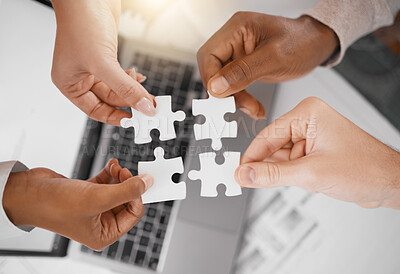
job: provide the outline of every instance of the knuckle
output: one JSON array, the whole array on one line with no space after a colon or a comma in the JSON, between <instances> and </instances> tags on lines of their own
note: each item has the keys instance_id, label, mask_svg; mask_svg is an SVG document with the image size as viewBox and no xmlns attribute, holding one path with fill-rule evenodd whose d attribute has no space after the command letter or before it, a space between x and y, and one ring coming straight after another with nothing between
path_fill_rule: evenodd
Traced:
<instances>
[{"instance_id":1,"label":"knuckle","mask_svg":"<svg viewBox=\"0 0 400 274\"><path fill-rule=\"evenodd\" d=\"M88 247L93 250L98 251L103 251L103 250L107 245L107 244L99 242L97 242L93 243L87 244L87 248Z\"/></svg>"},{"instance_id":2,"label":"knuckle","mask_svg":"<svg viewBox=\"0 0 400 274\"><path fill-rule=\"evenodd\" d=\"M279 184L281 178L281 174L279 166L273 163L269 163L265 166L264 171L264 177L263 179L267 185L274 186L280 185Z\"/></svg>"},{"instance_id":3,"label":"knuckle","mask_svg":"<svg viewBox=\"0 0 400 274\"><path fill-rule=\"evenodd\" d=\"M133 206L132 203L129 203L127 206L127 208L128 212L138 220L139 220L143 217L145 210L145 206L142 205L144 204L135 203Z\"/></svg>"},{"instance_id":4,"label":"knuckle","mask_svg":"<svg viewBox=\"0 0 400 274\"><path fill-rule=\"evenodd\" d=\"M299 106L304 107L305 107L310 110L311 110L311 112L316 114L318 115L322 113L328 109L330 109L329 105L321 99L317 97L309 97L305 99L299 104Z\"/></svg>"},{"instance_id":5,"label":"knuckle","mask_svg":"<svg viewBox=\"0 0 400 274\"><path fill-rule=\"evenodd\" d=\"M144 188L144 183L141 179L137 177L133 177L125 181L124 183L120 184L121 187L124 193L129 193L128 195L129 199L133 200L134 199L140 197L141 194L144 193L145 187Z\"/></svg>"},{"instance_id":6,"label":"knuckle","mask_svg":"<svg viewBox=\"0 0 400 274\"><path fill-rule=\"evenodd\" d=\"M248 63L244 60L243 59L239 59L230 66L230 70L228 74L226 75L228 79L226 80L231 83L237 81L249 81L252 77L252 70Z\"/></svg>"},{"instance_id":7,"label":"knuckle","mask_svg":"<svg viewBox=\"0 0 400 274\"><path fill-rule=\"evenodd\" d=\"M207 42L201 46L198 50L196 56L198 61L201 61L202 57L203 56L205 51L206 51L206 46Z\"/></svg>"},{"instance_id":8,"label":"knuckle","mask_svg":"<svg viewBox=\"0 0 400 274\"><path fill-rule=\"evenodd\" d=\"M138 177L134 177L133 179L133 183L131 185L132 191L133 193L136 192L139 194L144 193L145 189L145 184L143 180Z\"/></svg>"},{"instance_id":9,"label":"knuckle","mask_svg":"<svg viewBox=\"0 0 400 274\"><path fill-rule=\"evenodd\" d=\"M240 11L236 11L238 12L235 12L231 18L231 19L236 20L242 21L244 19L248 19L253 14L255 13L252 12Z\"/></svg>"},{"instance_id":10,"label":"knuckle","mask_svg":"<svg viewBox=\"0 0 400 274\"><path fill-rule=\"evenodd\" d=\"M128 83L123 83L119 85L115 91L119 96L125 99L131 97L136 94L136 90L132 84Z\"/></svg>"},{"instance_id":11,"label":"knuckle","mask_svg":"<svg viewBox=\"0 0 400 274\"><path fill-rule=\"evenodd\" d=\"M304 103L310 105L325 105L326 103L321 99L317 97L311 96L313 97L309 97L303 100Z\"/></svg>"},{"instance_id":12,"label":"knuckle","mask_svg":"<svg viewBox=\"0 0 400 274\"><path fill-rule=\"evenodd\" d=\"M103 117L98 117L98 114L102 112L100 111L103 107L106 104L102 101L100 101L89 111L88 115L89 117L96 120L100 120L103 121L102 118Z\"/></svg>"}]
</instances>

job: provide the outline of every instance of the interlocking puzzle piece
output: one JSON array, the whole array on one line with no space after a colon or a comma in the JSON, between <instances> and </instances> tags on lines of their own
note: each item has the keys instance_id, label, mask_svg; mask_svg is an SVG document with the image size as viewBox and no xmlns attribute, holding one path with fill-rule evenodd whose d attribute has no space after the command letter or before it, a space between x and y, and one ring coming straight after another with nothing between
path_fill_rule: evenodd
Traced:
<instances>
[{"instance_id":1,"label":"interlocking puzzle piece","mask_svg":"<svg viewBox=\"0 0 400 274\"><path fill-rule=\"evenodd\" d=\"M175 173L183 173L184 170L182 158L180 157L169 159L164 159L164 150L160 146L154 149L155 161L143 162L138 162L138 174L148 174L152 176L154 180L153 186L148 189L142 196L143 204L172 200L186 199L186 182L173 183L172 176Z\"/></svg>"},{"instance_id":2,"label":"interlocking puzzle piece","mask_svg":"<svg viewBox=\"0 0 400 274\"><path fill-rule=\"evenodd\" d=\"M174 121L183 121L187 115L182 111L172 112L171 107L171 96L155 96L156 108L156 115L151 117L144 114L132 108L132 118L124 118L119 122L123 128L133 127L135 129L134 136L135 134L134 142L137 144L143 144L151 142L150 131L153 129L158 129L160 133L159 137L160 141L164 141L169 140L176 138L176 133L174 127Z\"/></svg>"},{"instance_id":3,"label":"interlocking puzzle piece","mask_svg":"<svg viewBox=\"0 0 400 274\"><path fill-rule=\"evenodd\" d=\"M236 183L234 177L235 169L239 166L240 162L240 152L224 152L224 156L225 160L224 164L219 165L215 162L216 152L208 152L199 154L200 164L200 171L192 170L188 173L188 177L192 180L201 179L201 197L218 197L217 186L222 183L226 186L225 196L234 196L241 195L242 191L240 185Z\"/></svg>"},{"instance_id":4,"label":"interlocking puzzle piece","mask_svg":"<svg viewBox=\"0 0 400 274\"><path fill-rule=\"evenodd\" d=\"M207 139L212 139L211 147L215 150L220 150L222 146L221 138L229 137L233 138L237 138L237 122L235 121L227 122L224 118L225 113L234 113L236 110L235 101L233 96L222 98L215 98L209 94L209 99L194 99L192 103L192 111L193 115L204 115L206 119L205 123L201 124L194 124L194 134L196 140Z\"/></svg>"}]
</instances>

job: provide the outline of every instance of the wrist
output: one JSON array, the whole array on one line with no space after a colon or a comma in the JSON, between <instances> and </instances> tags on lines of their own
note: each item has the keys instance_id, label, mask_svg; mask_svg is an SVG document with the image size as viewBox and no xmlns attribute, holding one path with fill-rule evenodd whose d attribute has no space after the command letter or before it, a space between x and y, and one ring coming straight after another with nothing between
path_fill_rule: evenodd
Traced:
<instances>
[{"instance_id":1,"label":"wrist","mask_svg":"<svg viewBox=\"0 0 400 274\"><path fill-rule=\"evenodd\" d=\"M29 216L29 200L28 202L29 197L28 190L27 177L26 172L18 172L16 173L11 173L7 181L3 194L3 207L6 214L10 221L16 226L27 225L27 226L31 225L27 217Z\"/></svg>"},{"instance_id":2,"label":"wrist","mask_svg":"<svg viewBox=\"0 0 400 274\"><path fill-rule=\"evenodd\" d=\"M385 202L383 206L398 209L400 209L400 152L395 151L394 156L392 160L393 165L388 165L392 167L393 168L389 168L389 171L392 172L392 178L390 181L390 187L389 185L390 193L392 194L386 203Z\"/></svg>"},{"instance_id":3,"label":"wrist","mask_svg":"<svg viewBox=\"0 0 400 274\"><path fill-rule=\"evenodd\" d=\"M314 54L318 55L319 66L324 63L330 59L338 50L340 45L338 36L330 27L311 17L307 15L304 15L295 20L300 22L304 28L304 30L311 42L311 46Z\"/></svg>"}]
</instances>

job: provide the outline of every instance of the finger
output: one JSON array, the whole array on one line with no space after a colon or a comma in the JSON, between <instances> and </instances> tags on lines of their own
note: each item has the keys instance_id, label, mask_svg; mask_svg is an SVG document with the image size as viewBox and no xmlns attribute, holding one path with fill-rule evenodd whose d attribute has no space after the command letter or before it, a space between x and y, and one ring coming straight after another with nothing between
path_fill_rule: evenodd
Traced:
<instances>
[{"instance_id":1,"label":"finger","mask_svg":"<svg viewBox=\"0 0 400 274\"><path fill-rule=\"evenodd\" d=\"M102 232L104 236L106 244L110 244L114 242L119 239L122 235L126 234L131 228L139 222L143 215L145 210L144 205L140 203L133 206L124 207L119 213L115 214L111 211L107 211L101 214L101 218Z\"/></svg>"},{"instance_id":2,"label":"finger","mask_svg":"<svg viewBox=\"0 0 400 274\"><path fill-rule=\"evenodd\" d=\"M129 106L125 100L124 100L119 96L109 87L103 82L99 81L95 83L91 89L92 92L103 101L110 105L110 106L119 107L129 107Z\"/></svg>"},{"instance_id":3,"label":"finger","mask_svg":"<svg viewBox=\"0 0 400 274\"><path fill-rule=\"evenodd\" d=\"M260 49L258 49L253 52L241 58L234 60L223 67L208 81L207 88L214 97L225 97L245 89L251 84L263 76L266 70L266 65L269 58L264 54L262 54Z\"/></svg>"},{"instance_id":4,"label":"finger","mask_svg":"<svg viewBox=\"0 0 400 274\"><path fill-rule=\"evenodd\" d=\"M247 36L248 33L246 27L242 28L238 26L243 22L241 16L234 15L231 19L226 22L199 50L197 55L198 64L204 87L208 87L209 81L226 63L234 59L238 59L254 51L256 44L256 40ZM251 39L246 39L243 37L249 38ZM246 30L243 33L242 30Z\"/></svg>"},{"instance_id":5,"label":"finger","mask_svg":"<svg viewBox=\"0 0 400 274\"><path fill-rule=\"evenodd\" d=\"M114 158L112 159L110 159L106 165L96 176L89 179L88 181L95 183L102 184L109 184L111 180L112 176L111 175L110 170L113 165L118 164L118 160Z\"/></svg>"},{"instance_id":6,"label":"finger","mask_svg":"<svg viewBox=\"0 0 400 274\"><path fill-rule=\"evenodd\" d=\"M119 230L121 234L119 235L123 235L129 231L135 225L139 222L143 215L145 210L145 206L142 204L141 200L136 200L136 201L128 203L128 205L116 215L116 221L119 228Z\"/></svg>"},{"instance_id":7,"label":"finger","mask_svg":"<svg viewBox=\"0 0 400 274\"><path fill-rule=\"evenodd\" d=\"M92 92L91 91L87 91L76 97L69 97L72 103L74 104L84 112L91 118L98 121L112 125L116 126L120 126L121 119L126 118L130 118L132 115L129 113L118 109L109 105L103 101Z\"/></svg>"},{"instance_id":8,"label":"finger","mask_svg":"<svg viewBox=\"0 0 400 274\"><path fill-rule=\"evenodd\" d=\"M283 186L294 186L292 185L302 186L307 182L311 181L312 177L310 172L308 170L307 159L302 158L294 161L276 162L257 162L244 164L238 167L235 172L235 179L242 187L257 188L261 188Z\"/></svg>"},{"instance_id":9,"label":"finger","mask_svg":"<svg viewBox=\"0 0 400 274\"><path fill-rule=\"evenodd\" d=\"M243 90L234 95L236 104L238 108L251 117L256 120L264 118L266 113L264 108L262 104L249 93L245 90Z\"/></svg>"},{"instance_id":10,"label":"finger","mask_svg":"<svg viewBox=\"0 0 400 274\"><path fill-rule=\"evenodd\" d=\"M103 82L96 78L91 91L94 93L102 100L112 106L119 107L129 107L129 104L119 96L108 86ZM147 77L142 74L137 72L134 67L125 71L131 78L140 83L144 82L147 78Z\"/></svg>"},{"instance_id":11,"label":"finger","mask_svg":"<svg viewBox=\"0 0 400 274\"><path fill-rule=\"evenodd\" d=\"M233 55L233 51L230 43L225 42L231 39L227 35L227 33L224 33L223 30L219 30L200 48L197 54L197 58L199 70L202 78L204 87L207 87L209 79L214 75L222 68L222 64L226 62Z\"/></svg>"},{"instance_id":12,"label":"finger","mask_svg":"<svg viewBox=\"0 0 400 274\"><path fill-rule=\"evenodd\" d=\"M149 175L141 175L139 176L133 177L119 184L105 185L100 188L97 188L93 196L95 200L98 205L99 206L93 209L98 212L103 212L124 204L135 199L139 199L144 192L153 184L153 178Z\"/></svg>"},{"instance_id":13,"label":"finger","mask_svg":"<svg viewBox=\"0 0 400 274\"><path fill-rule=\"evenodd\" d=\"M261 131L255 138L242 156L241 163L256 162L262 161L267 158L270 158L272 155L274 153L288 144L291 140L290 119L284 116L273 122L268 126Z\"/></svg>"},{"instance_id":14,"label":"finger","mask_svg":"<svg viewBox=\"0 0 400 274\"><path fill-rule=\"evenodd\" d=\"M286 161L290 160L290 157L291 149L286 148L282 148L275 152L269 157L265 160L269 161L278 162Z\"/></svg>"},{"instance_id":15,"label":"finger","mask_svg":"<svg viewBox=\"0 0 400 274\"><path fill-rule=\"evenodd\" d=\"M118 181L121 182L125 181L132 177L134 177L133 176L130 171L126 168L122 169L121 169L118 175L119 177ZM126 204L118 206L112 209L112 212L116 215L123 210L130 204L128 203L135 203L131 206L134 206L139 200L139 204L142 204L141 199L139 199L129 202Z\"/></svg>"},{"instance_id":16,"label":"finger","mask_svg":"<svg viewBox=\"0 0 400 274\"><path fill-rule=\"evenodd\" d=\"M124 181L129 178L129 177L125 179L121 180L121 174L123 170L119 164L117 165L112 165L110 171L111 169L112 179L113 177L112 184L118 184L123 181ZM125 207L124 203L123 205L120 205L112 209L113 214L116 215L125 208Z\"/></svg>"},{"instance_id":17,"label":"finger","mask_svg":"<svg viewBox=\"0 0 400 274\"><path fill-rule=\"evenodd\" d=\"M94 71L94 75L103 81L108 86L120 97L130 106L143 113L150 116L154 116L156 112L153 99L143 86L133 79L122 69L117 61L111 61L98 68Z\"/></svg>"},{"instance_id":18,"label":"finger","mask_svg":"<svg viewBox=\"0 0 400 274\"><path fill-rule=\"evenodd\" d=\"M359 205L361 207L368 209L372 209L379 208L381 206L381 202L365 202L361 203L357 203L357 205Z\"/></svg>"},{"instance_id":19,"label":"finger","mask_svg":"<svg viewBox=\"0 0 400 274\"><path fill-rule=\"evenodd\" d=\"M285 144L282 148L275 152L269 157L266 159L268 160L276 162L280 162L285 161L294 160L305 156L305 150L306 142L307 141L303 140L296 143L287 149Z\"/></svg>"},{"instance_id":20,"label":"finger","mask_svg":"<svg viewBox=\"0 0 400 274\"><path fill-rule=\"evenodd\" d=\"M121 182L120 180L120 176L119 176L122 169L120 165L117 163L118 164L113 164L110 169L110 171L112 178L112 184L117 184Z\"/></svg>"},{"instance_id":21,"label":"finger","mask_svg":"<svg viewBox=\"0 0 400 274\"><path fill-rule=\"evenodd\" d=\"M135 68L133 66L133 68L126 70L126 73L132 77L132 79L133 79L139 82L139 83L143 83L147 78L146 76L141 73L137 72Z\"/></svg>"},{"instance_id":22,"label":"finger","mask_svg":"<svg viewBox=\"0 0 400 274\"><path fill-rule=\"evenodd\" d=\"M132 174L127 168L123 168L120 173L119 176L121 177L119 178L121 182L125 181L134 176Z\"/></svg>"},{"instance_id":23,"label":"finger","mask_svg":"<svg viewBox=\"0 0 400 274\"><path fill-rule=\"evenodd\" d=\"M305 156L306 140L301 140L295 143L290 151L289 160L294 160Z\"/></svg>"}]
</instances>

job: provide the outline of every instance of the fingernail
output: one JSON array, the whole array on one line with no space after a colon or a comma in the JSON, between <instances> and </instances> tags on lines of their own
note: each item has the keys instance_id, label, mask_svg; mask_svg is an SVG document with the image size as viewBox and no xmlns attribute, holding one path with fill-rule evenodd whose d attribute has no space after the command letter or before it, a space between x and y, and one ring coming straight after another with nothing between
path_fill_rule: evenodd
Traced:
<instances>
[{"instance_id":1,"label":"fingernail","mask_svg":"<svg viewBox=\"0 0 400 274\"><path fill-rule=\"evenodd\" d=\"M154 181L153 179L154 178L149 175L145 174L141 176L141 178L145 185L145 191L146 191L152 186Z\"/></svg>"},{"instance_id":2,"label":"fingernail","mask_svg":"<svg viewBox=\"0 0 400 274\"><path fill-rule=\"evenodd\" d=\"M136 80L137 79L137 75L135 67L132 67L130 73L129 74L132 78Z\"/></svg>"},{"instance_id":3,"label":"fingernail","mask_svg":"<svg viewBox=\"0 0 400 274\"><path fill-rule=\"evenodd\" d=\"M148 98L144 97L138 102L137 103L135 108L139 111L146 115L150 116L154 116L156 114L156 110L153 104Z\"/></svg>"},{"instance_id":4,"label":"fingernail","mask_svg":"<svg viewBox=\"0 0 400 274\"><path fill-rule=\"evenodd\" d=\"M137 79L138 77L137 81L140 83L143 83L145 80L146 82L147 76L143 75L139 73Z\"/></svg>"},{"instance_id":5,"label":"fingernail","mask_svg":"<svg viewBox=\"0 0 400 274\"><path fill-rule=\"evenodd\" d=\"M244 108L240 108L241 111L246 114L252 117L254 117L254 116L248 109Z\"/></svg>"},{"instance_id":6,"label":"fingernail","mask_svg":"<svg viewBox=\"0 0 400 274\"><path fill-rule=\"evenodd\" d=\"M221 76L220 76L213 80L212 81L210 87L211 87L211 91L215 93L220 94L224 92L229 88L229 84L225 77Z\"/></svg>"},{"instance_id":7,"label":"fingernail","mask_svg":"<svg viewBox=\"0 0 400 274\"><path fill-rule=\"evenodd\" d=\"M241 185L250 185L255 183L255 171L253 168L246 166L245 167L241 167L239 170L239 180Z\"/></svg>"}]
</instances>

